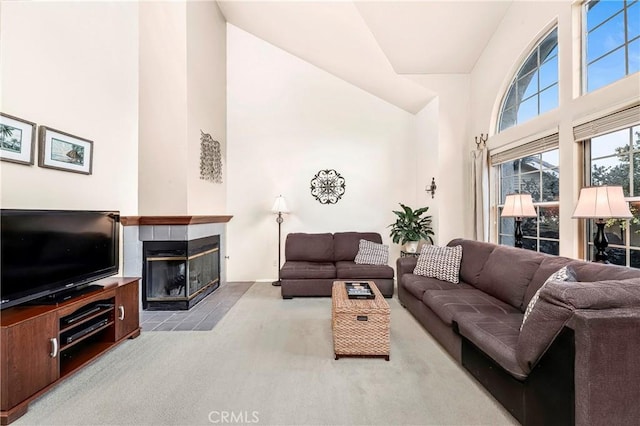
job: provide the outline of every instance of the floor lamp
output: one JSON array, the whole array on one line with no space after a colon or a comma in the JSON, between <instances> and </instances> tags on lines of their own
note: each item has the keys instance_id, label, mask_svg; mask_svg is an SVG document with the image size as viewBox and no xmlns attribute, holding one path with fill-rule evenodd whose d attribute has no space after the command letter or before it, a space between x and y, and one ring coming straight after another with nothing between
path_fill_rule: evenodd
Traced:
<instances>
[{"instance_id":1,"label":"floor lamp","mask_svg":"<svg viewBox=\"0 0 640 426\"><path fill-rule=\"evenodd\" d=\"M284 197L280 195L276 198L271 211L277 215L276 221L278 225L278 280L271 283L275 286L281 286L280 268L281 270L281 226L283 222L283 218L282 215L289 213Z\"/></svg>"},{"instance_id":2,"label":"floor lamp","mask_svg":"<svg viewBox=\"0 0 640 426\"><path fill-rule=\"evenodd\" d=\"M523 217L537 217L537 213L533 204L531 194L508 194L506 197L503 209L500 217L515 217L515 230L514 235L515 241L514 246L521 249L523 246L521 224Z\"/></svg>"},{"instance_id":3,"label":"floor lamp","mask_svg":"<svg viewBox=\"0 0 640 426\"><path fill-rule=\"evenodd\" d=\"M577 206L572 217L575 218L596 219L597 231L593 242L596 252L594 262L608 263L608 256L605 251L608 245L608 241L604 229L606 224L605 219L620 218L631 218L632 214L629 208L628 202L624 198L624 194L621 186L601 186L597 187L589 187L581 189Z\"/></svg>"}]
</instances>

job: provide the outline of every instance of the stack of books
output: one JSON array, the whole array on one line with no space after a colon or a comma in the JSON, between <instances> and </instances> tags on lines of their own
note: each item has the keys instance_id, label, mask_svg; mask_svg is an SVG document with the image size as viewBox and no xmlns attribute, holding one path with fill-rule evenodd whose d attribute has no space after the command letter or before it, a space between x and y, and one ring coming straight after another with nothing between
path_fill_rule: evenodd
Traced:
<instances>
[{"instance_id":1,"label":"stack of books","mask_svg":"<svg viewBox=\"0 0 640 426\"><path fill-rule=\"evenodd\" d=\"M375 295L367 282L345 282L346 289L347 293L349 299L374 299Z\"/></svg>"}]
</instances>

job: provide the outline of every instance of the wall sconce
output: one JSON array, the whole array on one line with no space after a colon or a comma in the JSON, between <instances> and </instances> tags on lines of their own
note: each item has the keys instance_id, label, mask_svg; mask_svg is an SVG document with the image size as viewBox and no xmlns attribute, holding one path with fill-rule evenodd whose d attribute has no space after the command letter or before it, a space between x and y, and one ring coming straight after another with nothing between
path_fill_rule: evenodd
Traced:
<instances>
[{"instance_id":1,"label":"wall sconce","mask_svg":"<svg viewBox=\"0 0 640 426\"><path fill-rule=\"evenodd\" d=\"M425 188L426 192L427 192L431 193L432 197L433 200L435 193L435 192L437 188L435 181L435 178L432 178L431 185Z\"/></svg>"}]
</instances>

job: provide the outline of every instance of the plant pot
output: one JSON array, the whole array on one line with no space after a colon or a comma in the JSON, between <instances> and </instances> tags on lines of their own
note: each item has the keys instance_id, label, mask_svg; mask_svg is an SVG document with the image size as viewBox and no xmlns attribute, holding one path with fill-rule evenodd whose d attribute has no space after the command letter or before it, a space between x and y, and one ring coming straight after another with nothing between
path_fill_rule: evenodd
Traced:
<instances>
[{"instance_id":1,"label":"plant pot","mask_svg":"<svg viewBox=\"0 0 640 426\"><path fill-rule=\"evenodd\" d=\"M415 253L417 252L418 244L420 242L416 241L408 241L410 242L406 242L404 246L405 247L405 251L409 253Z\"/></svg>"}]
</instances>

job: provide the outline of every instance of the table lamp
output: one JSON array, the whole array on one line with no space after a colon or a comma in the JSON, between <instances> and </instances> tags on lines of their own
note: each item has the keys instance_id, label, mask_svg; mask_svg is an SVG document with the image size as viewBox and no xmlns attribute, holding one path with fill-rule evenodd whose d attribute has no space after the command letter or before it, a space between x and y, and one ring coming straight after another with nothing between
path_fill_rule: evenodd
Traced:
<instances>
[{"instance_id":1,"label":"table lamp","mask_svg":"<svg viewBox=\"0 0 640 426\"><path fill-rule=\"evenodd\" d=\"M581 189L578 202L572 217L577 218L596 219L597 232L593 242L596 249L594 262L608 263L608 256L605 251L608 245L608 240L604 231L604 228L606 224L605 219L618 218L631 218L632 216L628 203L624 198L623 190L621 186L600 186L596 187L587 187Z\"/></svg>"},{"instance_id":2,"label":"table lamp","mask_svg":"<svg viewBox=\"0 0 640 426\"><path fill-rule=\"evenodd\" d=\"M514 246L519 248L523 247L521 224L523 217L537 217L537 213L533 204L531 194L510 194L506 196L505 203L500 217L515 217L515 231L514 235L515 241Z\"/></svg>"}]
</instances>

